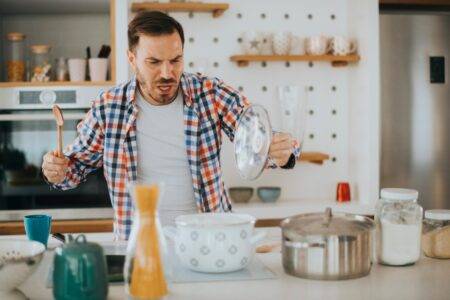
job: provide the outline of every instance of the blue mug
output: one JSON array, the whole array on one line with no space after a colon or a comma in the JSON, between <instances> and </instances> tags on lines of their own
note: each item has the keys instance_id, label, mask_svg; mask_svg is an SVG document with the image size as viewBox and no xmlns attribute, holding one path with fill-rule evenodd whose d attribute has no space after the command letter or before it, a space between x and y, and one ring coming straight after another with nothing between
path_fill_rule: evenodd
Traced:
<instances>
[{"instance_id":1,"label":"blue mug","mask_svg":"<svg viewBox=\"0 0 450 300\"><path fill-rule=\"evenodd\" d=\"M47 215L28 215L24 217L24 221L25 231L27 236L30 240L37 241L43 244L47 247L47 242L50 234L51 224L51 216Z\"/></svg>"}]
</instances>

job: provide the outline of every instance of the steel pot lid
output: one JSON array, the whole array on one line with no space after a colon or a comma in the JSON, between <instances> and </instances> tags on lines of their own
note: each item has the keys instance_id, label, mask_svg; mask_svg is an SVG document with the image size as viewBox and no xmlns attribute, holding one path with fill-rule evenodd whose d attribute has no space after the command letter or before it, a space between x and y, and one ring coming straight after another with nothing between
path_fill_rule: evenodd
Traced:
<instances>
[{"instance_id":1,"label":"steel pot lid","mask_svg":"<svg viewBox=\"0 0 450 300\"><path fill-rule=\"evenodd\" d=\"M327 208L325 213L316 213L302 214L287 218L281 224L283 231L283 235L291 240L291 241L302 240L307 236L315 235L316 236L347 235L357 235L368 231L374 228L374 224L372 220L366 217L354 214L338 213L332 213L331 208Z\"/></svg>"},{"instance_id":2,"label":"steel pot lid","mask_svg":"<svg viewBox=\"0 0 450 300\"><path fill-rule=\"evenodd\" d=\"M234 146L236 165L241 177L248 180L253 180L259 177L266 165L272 136L272 128L268 114L262 105L252 105L244 111L238 121L237 128L235 133Z\"/></svg>"}]
</instances>

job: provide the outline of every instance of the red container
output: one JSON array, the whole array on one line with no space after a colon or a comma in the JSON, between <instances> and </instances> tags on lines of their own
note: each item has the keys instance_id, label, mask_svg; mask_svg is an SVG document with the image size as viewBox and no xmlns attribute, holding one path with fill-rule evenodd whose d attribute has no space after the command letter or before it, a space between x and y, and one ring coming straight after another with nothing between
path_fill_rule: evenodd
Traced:
<instances>
[{"instance_id":1,"label":"red container","mask_svg":"<svg viewBox=\"0 0 450 300\"><path fill-rule=\"evenodd\" d=\"M350 186L348 182L339 182L337 185L336 197L336 201L339 202L347 202L351 200Z\"/></svg>"}]
</instances>

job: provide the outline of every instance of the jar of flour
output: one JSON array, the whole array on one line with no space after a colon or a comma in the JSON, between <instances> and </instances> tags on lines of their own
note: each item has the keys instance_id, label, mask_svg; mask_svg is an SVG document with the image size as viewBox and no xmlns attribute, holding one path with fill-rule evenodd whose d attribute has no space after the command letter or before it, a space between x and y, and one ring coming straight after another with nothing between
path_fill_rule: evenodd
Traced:
<instances>
[{"instance_id":1,"label":"jar of flour","mask_svg":"<svg viewBox=\"0 0 450 300\"><path fill-rule=\"evenodd\" d=\"M409 265L414 263L419 260L421 252L421 242L422 220L423 208L417 203L418 195L418 191L407 189L387 188L389 189L382 189L380 194L381 198L377 206L375 219L376 223L376 229L377 261L382 264L397 266Z\"/></svg>"}]
</instances>

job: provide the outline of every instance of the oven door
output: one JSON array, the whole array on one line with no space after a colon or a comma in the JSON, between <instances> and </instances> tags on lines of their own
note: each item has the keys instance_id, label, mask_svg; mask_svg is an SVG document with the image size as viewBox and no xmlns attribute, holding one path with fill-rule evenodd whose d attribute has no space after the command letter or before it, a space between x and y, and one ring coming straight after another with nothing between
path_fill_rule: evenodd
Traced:
<instances>
[{"instance_id":1,"label":"oven door","mask_svg":"<svg viewBox=\"0 0 450 300\"><path fill-rule=\"evenodd\" d=\"M56 124L51 111L47 105L47 109L18 109L0 110L0 221L11 220L21 220L24 215L34 213L49 213L55 219L112 218L112 209L102 168L89 175L86 181L74 189L65 191L56 190L44 181L41 171L42 160L45 153L56 149L57 136ZM63 141L66 146L76 138L76 125L83 119L87 108L65 108L64 113L65 122L63 134Z\"/></svg>"}]
</instances>

